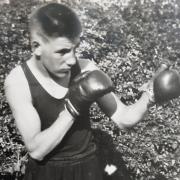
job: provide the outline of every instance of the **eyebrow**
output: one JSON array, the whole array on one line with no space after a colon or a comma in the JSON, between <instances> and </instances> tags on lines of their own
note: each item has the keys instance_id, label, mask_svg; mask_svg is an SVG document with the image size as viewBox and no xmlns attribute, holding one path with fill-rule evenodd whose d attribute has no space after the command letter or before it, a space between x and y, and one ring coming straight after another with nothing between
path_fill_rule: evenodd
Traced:
<instances>
[{"instance_id":1,"label":"eyebrow","mask_svg":"<svg viewBox=\"0 0 180 180\"><path fill-rule=\"evenodd\" d=\"M71 50L71 48L62 48L64 49L60 49L56 51L54 52L56 53L60 53L64 54L70 52Z\"/></svg>"}]
</instances>

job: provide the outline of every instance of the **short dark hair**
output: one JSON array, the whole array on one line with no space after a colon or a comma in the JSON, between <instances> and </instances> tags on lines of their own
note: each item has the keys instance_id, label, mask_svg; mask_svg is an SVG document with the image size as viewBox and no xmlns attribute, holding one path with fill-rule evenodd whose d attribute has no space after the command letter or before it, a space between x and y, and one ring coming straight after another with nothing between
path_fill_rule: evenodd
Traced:
<instances>
[{"instance_id":1,"label":"short dark hair","mask_svg":"<svg viewBox=\"0 0 180 180\"><path fill-rule=\"evenodd\" d=\"M43 6L38 9L31 15L29 23L30 28L30 32L33 28L38 28L38 30L43 31L40 33L42 33L46 36L54 38L55 37L66 37L72 40L79 36L82 30L81 23L79 19L73 10L66 6L62 4L54 3L50 3L48 4Z\"/></svg>"}]
</instances>

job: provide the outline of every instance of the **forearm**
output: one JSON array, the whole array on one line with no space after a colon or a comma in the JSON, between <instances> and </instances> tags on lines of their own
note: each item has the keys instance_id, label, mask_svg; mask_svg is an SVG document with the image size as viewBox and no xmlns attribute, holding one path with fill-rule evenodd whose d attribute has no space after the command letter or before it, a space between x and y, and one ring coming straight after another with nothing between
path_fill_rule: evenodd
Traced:
<instances>
[{"instance_id":1,"label":"forearm","mask_svg":"<svg viewBox=\"0 0 180 180\"><path fill-rule=\"evenodd\" d=\"M39 160L41 160L59 144L67 132L71 127L74 121L74 120L68 111L64 111L60 113L56 121L48 128L36 134L29 144L28 147L29 153L32 158Z\"/></svg>"},{"instance_id":2,"label":"forearm","mask_svg":"<svg viewBox=\"0 0 180 180\"><path fill-rule=\"evenodd\" d=\"M135 120L131 120L133 125L134 124L135 124L141 120L144 116L148 109L148 106L150 102L148 94L145 92L144 92L141 97L136 103L129 106L129 113L128 113L130 117L129 118L129 119L133 119Z\"/></svg>"},{"instance_id":3,"label":"forearm","mask_svg":"<svg viewBox=\"0 0 180 180\"><path fill-rule=\"evenodd\" d=\"M119 127L123 129L124 128L130 127L138 123L144 116L148 108L149 101L149 97L148 97L147 93L143 93L141 97L137 102L133 104L128 106L124 105L123 107L122 104L119 108L118 103L117 97L115 98L117 102L117 109L115 113L111 116L111 118Z\"/></svg>"}]
</instances>

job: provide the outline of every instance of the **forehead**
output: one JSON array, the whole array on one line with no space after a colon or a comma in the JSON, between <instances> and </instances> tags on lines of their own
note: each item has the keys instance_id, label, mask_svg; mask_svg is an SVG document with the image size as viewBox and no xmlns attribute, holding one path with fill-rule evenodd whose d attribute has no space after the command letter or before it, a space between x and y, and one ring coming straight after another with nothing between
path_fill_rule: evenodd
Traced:
<instances>
[{"instance_id":1,"label":"forehead","mask_svg":"<svg viewBox=\"0 0 180 180\"><path fill-rule=\"evenodd\" d=\"M75 46L80 42L80 38L77 38L72 41L65 37L59 37L57 38L49 39L49 42L48 42L50 46L54 47L55 48L71 48Z\"/></svg>"}]
</instances>

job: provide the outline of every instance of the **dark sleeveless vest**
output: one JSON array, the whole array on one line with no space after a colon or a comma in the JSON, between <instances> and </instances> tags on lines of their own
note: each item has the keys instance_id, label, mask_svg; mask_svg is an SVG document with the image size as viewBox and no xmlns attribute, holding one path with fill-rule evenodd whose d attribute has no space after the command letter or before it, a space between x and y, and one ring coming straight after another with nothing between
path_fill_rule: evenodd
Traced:
<instances>
[{"instance_id":1,"label":"dark sleeveless vest","mask_svg":"<svg viewBox=\"0 0 180 180\"><path fill-rule=\"evenodd\" d=\"M88 111L84 113L84 114L77 118L72 126L66 134L61 142L57 145L55 149L48 154L45 159L62 160L64 160L82 158L94 153L96 149L96 147L93 141L93 137L90 125L89 115L89 111ZM41 130L43 130L51 126L52 124L57 118L59 114L64 108L65 98L61 99L57 99L51 96L41 85L34 76L25 62L25 63L22 64L22 68L27 79L29 86L32 98L33 105L34 107L37 111L39 115L41 122ZM79 73L80 73L80 68L78 62L73 68L72 66L71 78L70 82L72 81L75 76Z\"/></svg>"}]
</instances>

